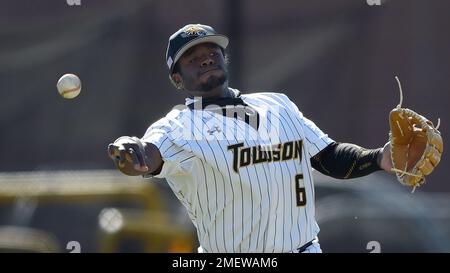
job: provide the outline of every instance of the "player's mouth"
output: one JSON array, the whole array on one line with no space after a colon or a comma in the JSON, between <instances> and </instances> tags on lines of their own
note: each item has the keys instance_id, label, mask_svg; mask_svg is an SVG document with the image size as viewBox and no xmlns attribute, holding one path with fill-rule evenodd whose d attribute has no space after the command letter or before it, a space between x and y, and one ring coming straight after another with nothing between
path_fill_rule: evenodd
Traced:
<instances>
[{"instance_id":1,"label":"player's mouth","mask_svg":"<svg viewBox=\"0 0 450 273\"><path fill-rule=\"evenodd\" d=\"M200 72L199 74L199 78L200 77L209 73L220 70L222 69L218 66L213 66L215 67L211 67L205 70Z\"/></svg>"}]
</instances>

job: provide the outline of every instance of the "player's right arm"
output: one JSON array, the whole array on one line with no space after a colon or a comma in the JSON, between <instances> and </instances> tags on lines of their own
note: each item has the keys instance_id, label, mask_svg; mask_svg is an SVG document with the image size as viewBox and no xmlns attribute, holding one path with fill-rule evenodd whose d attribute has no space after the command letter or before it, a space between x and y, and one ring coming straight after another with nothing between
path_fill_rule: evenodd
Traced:
<instances>
[{"instance_id":1,"label":"player's right arm","mask_svg":"<svg viewBox=\"0 0 450 273\"><path fill-rule=\"evenodd\" d=\"M136 137L123 136L117 139L115 142L108 145L108 152L109 156L113 161L118 169L123 173L127 175L134 176L150 174L157 174L161 170L163 163L162 157L158 148L154 144L142 141L142 140Z\"/></svg>"}]
</instances>

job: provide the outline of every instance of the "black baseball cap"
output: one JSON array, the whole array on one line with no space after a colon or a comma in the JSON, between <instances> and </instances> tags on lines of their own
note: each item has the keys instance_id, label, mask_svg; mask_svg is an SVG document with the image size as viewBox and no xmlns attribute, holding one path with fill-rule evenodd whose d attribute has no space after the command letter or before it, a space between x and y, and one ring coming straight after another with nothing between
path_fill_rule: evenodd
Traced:
<instances>
[{"instance_id":1,"label":"black baseball cap","mask_svg":"<svg viewBox=\"0 0 450 273\"><path fill-rule=\"evenodd\" d=\"M180 29L170 36L166 53L166 62L171 74L176 63L182 55L184 53L190 48L198 44L207 42L216 44L224 49L228 46L229 40L226 36L221 34L217 34L215 30L211 27L206 25L198 24L188 24Z\"/></svg>"}]
</instances>

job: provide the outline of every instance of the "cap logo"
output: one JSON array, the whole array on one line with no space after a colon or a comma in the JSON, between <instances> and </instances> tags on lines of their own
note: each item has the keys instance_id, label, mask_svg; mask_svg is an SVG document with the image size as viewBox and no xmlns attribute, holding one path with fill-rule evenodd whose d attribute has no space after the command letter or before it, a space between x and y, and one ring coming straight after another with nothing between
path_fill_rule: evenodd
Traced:
<instances>
[{"instance_id":1,"label":"cap logo","mask_svg":"<svg viewBox=\"0 0 450 273\"><path fill-rule=\"evenodd\" d=\"M181 32L181 36L184 38L192 36L202 36L206 35L206 31L202 28L197 26L190 26L190 27L186 29L182 34Z\"/></svg>"}]
</instances>

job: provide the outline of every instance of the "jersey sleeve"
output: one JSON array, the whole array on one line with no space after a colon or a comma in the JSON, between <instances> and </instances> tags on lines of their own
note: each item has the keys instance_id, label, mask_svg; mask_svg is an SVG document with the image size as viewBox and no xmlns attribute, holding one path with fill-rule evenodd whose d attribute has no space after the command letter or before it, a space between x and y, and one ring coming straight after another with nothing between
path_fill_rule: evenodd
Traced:
<instances>
[{"instance_id":1,"label":"jersey sleeve","mask_svg":"<svg viewBox=\"0 0 450 273\"><path fill-rule=\"evenodd\" d=\"M326 134L312 121L305 117L295 104L285 95L281 94L286 106L291 109L297 114L299 119L302 124L305 136L305 144L306 142L308 152L310 157L314 156L329 145L334 142L330 137Z\"/></svg>"},{"instance_id":2,"label":"jersey sleeve","mask_svg":"<svg viewBox=\"0 0 450 273\"><path fill-rule=\"evenodd\" d=\"M183 149L182 144L174 138L175 133L178 128L177 125L166 118L162 118L149 127L144 135L141 139L147 143L151 143L157 147L164 163L160 173L151 175L143 176L146 178L154 177L161 178L166 178L175 175L179 175L185 172L185 170L181 168L180 163L188 159L192 154Z\"/></svg>"},{"instance_id":3,"label":"jersey sleeve","mask_svg":"<svg viewBox=\"0 0 450 273\"><path fill-rule=\"evenodd\" d=\"M325 148L330 144L334 142L334 140L333 140L319 128L316 126L314 122L303 116L301 118L303 121L305 135L307 146L308 144L308 152L311 158L312 157L314 156Z\"/></svg>"}]
</instances>

